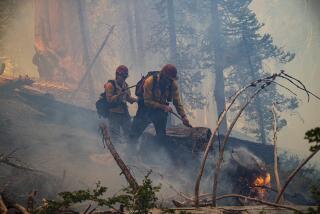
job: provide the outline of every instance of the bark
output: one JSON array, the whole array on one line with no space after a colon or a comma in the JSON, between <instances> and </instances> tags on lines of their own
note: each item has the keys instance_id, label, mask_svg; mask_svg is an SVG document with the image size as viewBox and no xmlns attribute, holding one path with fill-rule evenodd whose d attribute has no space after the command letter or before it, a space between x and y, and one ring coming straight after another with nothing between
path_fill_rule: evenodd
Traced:
<instances>
[{"instance_id":1,"label":"bark","mask_svg":"<svg viewBox=\"0 0 320 214\"><path fill-rule=\"evenodd\" d=\"M85 71L84 58L84 46L81 34L78 5L79 7L79 0L60 1L52 0L35 0L35 54L33 58L33 63L37 65L40 78L53 81L75 84L79 81L82 75Z\"/></svg>"},{"instance_id":2,"label":"bark","mask_svg":"<svg viewBox=\"0 0 320 214\"><path fill-rule=\"evenodd\" d=\"M186 127L172 127L166 129L166 134L170 139L175 146L183 147L185 149L194 152L198 152L203 151L207 143L211 136L211 131L209 128L203 127L188 128ZM142 140L148 144L147 140L148 142L150 136L154 137L156 133L154 129L147 129L144 134Z\"/></svg>"},{"instance_id":3,"label":"bark","mask_svg":"<svg viewBox=\"0 0 320 214\"><path fill-rule=\"evenodd\" d=\"M225 107L225 96L224 85L225 87L224 80L224 74L223 76L224 65L222 64L223 54L223 50L221 46L221 30L217 0L211 0L211 27L210 25L211 33L210 31L211 37L211 41L210 41L215 60L214 65L215 82L214 91L214 98L216 102L217 115L219 115L224 111ZM225 117L222 122L219 129L219 133L221 134L225 134L227 129L227 117Z\"/></svg>"},{"instance_id":4,"label":"bark","mask_svg":"<svg viewBox=\"0 0 320 214\"><path fill-rule=\"evenodd\" d=\"M143 34L143 29L141 21L141 16L140 18L141 12L141 4L138 3L142 1L140 0L135 0L134 3L135 22L136 30L136 35L137 53L137 58L138 64L137 68L141 70L144 70L145 68L145 59L144 53Z\"/></svg>"},{"instance_id":5,"label":"bark","mask_svg":"<svg viewBox=\"0 0 320 214\"><path fill-rule=\"evenodd\" d=\"M274 134L273 134L274 152L274 173L276 184L278 194L281 190L281 185L278 170L278 164L277 147L277 117L275 109L275 105L273 102L272 114L273 112L273 122L274 120L273 126L273 130ZM281 201L283 201L284 200L282 196Z\"/></svg>"},{"instance_id":6,"label":"bark","mask_svg":"<svg viewBox=\"0 0 320 214\"><path fill-rule=\"evenodd\" d=\"M137 191L139 187L137 182L130 172L129 170L119 155L113 145L110 139L106 124L102 123L101 125L100 123L100 128L103 138L103 139L116 162L119 167L125 176L126 179L129 184L133 189L135 191Z\"/></svg>"}]
</instances>

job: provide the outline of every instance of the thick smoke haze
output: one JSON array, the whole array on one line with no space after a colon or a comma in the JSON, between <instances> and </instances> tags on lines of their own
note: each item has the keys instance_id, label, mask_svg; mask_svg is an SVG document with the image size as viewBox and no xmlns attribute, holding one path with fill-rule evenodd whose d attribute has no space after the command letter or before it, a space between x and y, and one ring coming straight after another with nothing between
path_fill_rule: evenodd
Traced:
<instances>
[{"instance_id":1,"label":"thick smoke haze","mask_svg":"<svg viewBox=\"0 0 320 214\"><path fill-rule=\"evenodd\" d=\"M107 149L103 148L98 132L98 119L93 119L89 121L73 118L75 122L89 128L90 132L71 127L67 131L61 126L57 126L57 121L64 123L64 118L54 117L43 127L39 127L37 122L29 119L33 116L41 119L44 113L27 106L21 106L31 111L33 115L27 116L29 123L27 127L18 121L21 116L25 116L25 111L17 115L13 112L2 113L12 116L17 122L13 122L11 131L15 132L15 127L28 130L28 134L18 132L15 142L24 149L23 154L26 162L35 163L34 166L55 176L60 177L66 176L64 187L72 189L93 187L94 183L101 179L103 185L108 186L111 194L117 192L121 186L125 186L126 182ZM263 67L272 73L277 73L281 68L304 82L310 91L320 96L320 59L320 17L319 13L320 5L318 0L253 0L249 8L255 12L259 21L266 25L261 29L263 33L270 33L279 46L296 54L295 59L287 64L280 66L272 60L264 61ZM116 26L113 34L102 52L98 62L93 71L96 76L94 87L97 99L103 88L103 83L114 78L114 71L119 64L126 64L130 70L128 81L129 85L134 85L147 70L159 70L164 63L160 58L164 53L156 53L148 58L140 48L136 55L138 59L132 57L132 51L138 47L130 47L126 38L130 33L127 28L129 11L128 7L133 8L132 0L112 1L83 1L91 4L85 12L90 23L88 33L91 44L89 53L92 59L112 25ZM34 46L34 1L17 1L5 29L1 31L0 43L0 59L6 63L5 76L14 77L27 74L32 78L39 79L37 67L31 62L35 53ZM152 177L154 184L163 183L162 197L169 197L176 194L167 184L172 185L180 191L192 192L198 165L194 164L199 162L191 160L189 164L189 169L177 168L165 150L154 149L143 161L135 156L135 148L123 138L123 144L115 145L118 151L123 157L140 181L150 168L154 168ZM320 101L312 98L307 103L307 97L303 92L298 92L300 106L292 112L281 115L287 120L288 124L279 132L278 143L282 150L289 150L304 157L309 153L307 141L303 139L305 131L320 125ZM203 92L208 105L202 110L196 110L192 111L191 123L195 126L215 127L217 118L213 90L214 76L207 74L199 90ZM140 19L151 23L156 15L154 10L144 10L150 2L141 0L139 4L140 13ZM199 23L191 14L187 19L190 23L194 23L200 33L207 26L210 20L207 16L203 18L203 22ZM202 184L202 192L209 192L212 188L212 172L207 172ZM150 39L152 30L149 24L140 28L144 33L144 40ZM247 137L238 126L234 131L234 136L240 136L247 139L253 139L252 135ZM229 180L225 179L222 187L223 191L230 192ZM135 103L128 108L132 117L137 107ZM26 140L29 136L33 135L37 136L35 141L28 144ZM153 48L146 44L142 48L148 51ZM319 155L315 158L314 163L319 163L320 159ZM225 164L229 163L230 158L228 153ZM212 157L207 165L213 166ZM53 140L46 142L42 141L49 138ZM55 136L55 131L63 134ZM88 107L93 109L94 103ZM6 103L9 107L14 104ZM139 45L139 40L134 43ZM138 61L145 58L144 62ZM61 113L66 110L60 109Z\"/></svg>"}]
</instances>

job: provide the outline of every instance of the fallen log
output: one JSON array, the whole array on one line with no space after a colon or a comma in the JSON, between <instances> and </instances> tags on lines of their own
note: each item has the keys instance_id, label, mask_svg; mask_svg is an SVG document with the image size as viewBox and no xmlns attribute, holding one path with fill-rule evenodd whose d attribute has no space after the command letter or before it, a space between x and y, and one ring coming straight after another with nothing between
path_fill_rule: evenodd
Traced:
<instances>
[{"instance_id":1,"label":"fallen log","mask_svg":"<svg viewBox=\"0 0 320 214\"><path fill-rule=\"evenodd\" d=\"M182 126L174 126L176 127L167 128L166 130L166 134L170 139L171 143L175 146L179 148L183 151L200 152L204 150L205 146L212 134L210 129L206 127L198 127L190 128ZM151 141L155 137L156 133L154 128L148 128L144 133L142 136L142 142L146 142L147 143Z\"/></svg>"}]
</instances>

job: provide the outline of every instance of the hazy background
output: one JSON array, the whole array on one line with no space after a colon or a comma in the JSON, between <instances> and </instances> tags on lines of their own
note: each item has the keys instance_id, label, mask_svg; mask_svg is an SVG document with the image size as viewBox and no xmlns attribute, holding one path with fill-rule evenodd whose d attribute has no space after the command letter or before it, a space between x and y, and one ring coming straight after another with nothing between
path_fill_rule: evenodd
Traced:
<instances>
[{"instance_id":1,"label":"hazy background","mask_svg":"<svg viewBox=\"0 0 320 214\"><path fill-rule=\"evenodd\" d=\"M319 73L320 62L319 58L320 54L320 34L319 1L315 0L254 0L250 7L256 14L260 22L266 23L262 30L271 34L276 44L285 48L286 50L294 52L296 56L294 60L283 66L287 72L303 81L311 91L318 95L320 94ZM3 36L2 44L5 48L1 50L1 56L7 56L11 62L7 62L7 66L16 65L17 69L12 73L6 75L17 76L20 74L27 74L33 77L38 77L36 68L32 63L32 57L34 53L33 43L34 34L33 1L21 1L18 6L14 11L15 15L8 26ZM300 105L296 111L290 114L284 115L289 124L279 133L278 143L280 147L291 150L304 155L308 153L308 147L306 141L303 139L305 131L314 127L319 126L320 116L318 112L320 108L320 102L312 98L308 104L305 94L299 92ZM202 115L192 120L195 125L206 125L212 127L215 125L216 116L214 105L210 105L210 109L206 112L199 110L196 115ZM126 64L127 59L114 59L114 63L108 65L106 73L112 74L118 64ZM114 38L111 42L113 44L111 51L117 53L117 48L115 44L121 45L122 41L118 38ZM280 69L276 65L270 62L265 65L273 72L277 72ZM146 66L146 69L159 69L158 64L154 64L151 60ZM206 90L211 91L209 85L211 82L209 77L205 84ZM119 20L111 20L104 21L110 25ZM137 77L132 77L128 83L134 83ZM105 8L107 12L113 10L112 8ZM129 111L134 112L135 107L132 107ZM102 4L108 7L108 2ZM116 35L122 34L119 30ZM315 159L320 160L319 156ZM122 23L120 19L119 26Z\"/></svg>"}]
</instances>

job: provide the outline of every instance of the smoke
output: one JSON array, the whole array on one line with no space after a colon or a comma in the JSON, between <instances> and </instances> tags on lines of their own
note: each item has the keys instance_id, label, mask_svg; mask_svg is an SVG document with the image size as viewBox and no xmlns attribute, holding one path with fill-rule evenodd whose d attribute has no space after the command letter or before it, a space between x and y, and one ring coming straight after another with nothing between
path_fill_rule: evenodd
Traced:
<instances>
[{"instance_id":1,"label":"smoke","mask_svg":"<svg viewBox=\"0 0 320 214\"><path fill-rule=\"evenodd\" d=\"M2 26L1 32L0 47L0 61L6 62L6 69L4 75L17 77L18 76L27 74L32 77L37 77L38 75L35 67L32 63L32 58L34 54L34 46L33 42L34 34L33 6L33 1L10 1L4 0L1 5L3 8L0 10L7 10L8 14L1 13L0 17Z\"/></svg>"}]
</instances>

